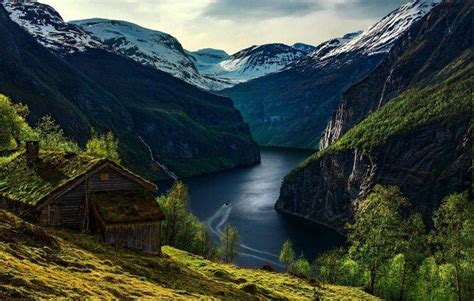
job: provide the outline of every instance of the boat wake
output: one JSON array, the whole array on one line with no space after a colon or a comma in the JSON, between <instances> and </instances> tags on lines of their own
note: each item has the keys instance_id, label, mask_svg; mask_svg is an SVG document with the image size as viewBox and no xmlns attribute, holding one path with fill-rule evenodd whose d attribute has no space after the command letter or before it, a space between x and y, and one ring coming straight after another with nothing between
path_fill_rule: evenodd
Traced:
<instances>
[{"instance_id":1,"label":"boat wake","mask_svg":"<svg viewBox=\"0 0 474 301\"><path fill-rule=\"evenodd\" d=\"M232 204L226 203L219 208L206 222L208 227L212 234L213 234L218 238L222 235L223 231L222 228L228 220L232 209ZM252 252L257 254L243 253L245 252L239 252L239 255L254 258L262 261L277 266L282 267L284 266L275 261L268 258L262 257L264 256L278 259L279 257L275 254L253 248L244 244L240 244L240 247L245 250Z\"/></svg>"}]
</instances>

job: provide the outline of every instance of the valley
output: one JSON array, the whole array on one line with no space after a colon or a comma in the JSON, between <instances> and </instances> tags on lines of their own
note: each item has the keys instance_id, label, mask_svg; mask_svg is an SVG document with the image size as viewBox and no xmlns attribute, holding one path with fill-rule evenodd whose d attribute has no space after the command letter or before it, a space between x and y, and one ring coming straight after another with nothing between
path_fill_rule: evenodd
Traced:
<instances>
[{"instance_id":1,"label":"valley","mask_svg":"<svg viewBox=\"0 0 474 301\"><path fill-rule=\"evenodd\" d=\"M474 0L406 0L399 3L331 2L225 2L169 4L166 8L159 3L117 3L117 10L80 13L33 0L0 0L0 223L0 299L111 298L246 300L444 300L470 301L474 297L473 98L472 24ZM135 16L138 10L145 26L123 20L121 16ZM288 23L301 29L283 38L288 29ZM316 28L329 16L338 20ZM313 46L315 33L324 34ZM222 41L209 38L218 34Z\"/></svg>"}]
</instances>

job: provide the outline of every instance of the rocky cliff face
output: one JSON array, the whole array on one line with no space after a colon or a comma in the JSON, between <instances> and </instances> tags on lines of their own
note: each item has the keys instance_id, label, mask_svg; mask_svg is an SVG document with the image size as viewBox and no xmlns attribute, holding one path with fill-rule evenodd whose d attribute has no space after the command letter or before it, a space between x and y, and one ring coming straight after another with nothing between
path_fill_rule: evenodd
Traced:
<instances>
[{"instance_id":1,"label":"rocky cliff face","mask_svg":"<svg viewBox=\"0 0 474 301\"><path fill-rule=\"evenodd\" d=\"M382 63L365 79L352 87L345 92L341 103L329 122L321 138L320 149L324 149L333 143L351 128L381 106L407 89L414 88L420 88L441 82L464 68L470 61L464 60L462 64L453 66L442 71L447 66L456 58L462 55L471 47L471 32L469 20L472 16L468 6L468 2L454 1L449 3L443 3L428 16L424 22L413 25L394 46Z\"/></svg>"},{"instance_id":2,"label":"rocky cliff face","mask_svg":"<svg viewBox=\"0 0 474 301\"><path fill-rule=\"evenodd\" d=\"M437 120L429 98L424 105L416 98L406 100L410 108L407 112L420 112L418 119L424 120L415 125L397 130L396 134L380 138L382 142L367 146L364 135L351 135L355 141L350 147L339 147L335 142L347 137L356 127L365 126L368 133L377 132L383 127L380 121L384 118L395 118L388 114L379 118L379 122L374 123L367 116L372 112L390 112L390 106L394 106L397 96L409 90L418 90L447 83L455 85L472 74L472 55L470 50L472 31L470 26L472 1L449 1L439 5L419 24L406 33L394 47L381 65L364 80L354 86L344 95L344 99L326 129L320 153L315 155L285 178L276 207L279 211L298 216L342 230L345 223L351 221L355 209L360 201L377 184L398 185L411 201L414 209L428 215L438 206L443 197L451 193L471 188L472 134L469 129L471 106L469 89L460 90L463 108L454 115L447 114ZM441 101L451 101L451 94L441 95Z\"/></svg>"}]
</instances>

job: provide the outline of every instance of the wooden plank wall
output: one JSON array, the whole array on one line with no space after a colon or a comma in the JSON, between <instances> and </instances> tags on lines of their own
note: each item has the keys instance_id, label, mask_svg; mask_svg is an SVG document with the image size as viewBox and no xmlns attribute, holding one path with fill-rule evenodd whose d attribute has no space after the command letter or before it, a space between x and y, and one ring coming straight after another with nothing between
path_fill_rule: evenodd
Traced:
<instances>
[{"instance_id":1,"label":"wooden plank wall","mask_svg":"<svg viewBox=\"0 0 474 301\"><path fill-rule=\"evenodd\" d=\"M85 193L85 188L83 184L81 184L50 204L52 205L60 205L61 213L61 226L77 229L81 228L84 209ZM50 224L49 217L51 213L48 213L51 207L47 206L42 210L40 217L40 223L48 225Z\"/></svg>"},{"instance_id":2,"label":"wooden plank wall","mask_svg":"<svg viewBox=\"0 0 474 301\"><path fill-rule=\"evenodd\" d=\"M142 189L144 188L132 180L124 176L112 169L107 167L100 171L90 177L89 188L91 192L106 191L132 190L138 189ZM107 180L104 180L101 176L102 174L106 174Z\"/></svg>"},{"instance_id":3,"label":"wooden plank wall","mask_svg":"<svg viewBox=\"0 0 474 301\"><path fill-rule=\"evenodd\" d=\"M146 252L158 254L161 253L160 236L160 222L155 222L140 223L130 224L108 225L105 234L105 242L118 246L126 247L126 248L142 250Z\"/></svg>"}]
</instances>

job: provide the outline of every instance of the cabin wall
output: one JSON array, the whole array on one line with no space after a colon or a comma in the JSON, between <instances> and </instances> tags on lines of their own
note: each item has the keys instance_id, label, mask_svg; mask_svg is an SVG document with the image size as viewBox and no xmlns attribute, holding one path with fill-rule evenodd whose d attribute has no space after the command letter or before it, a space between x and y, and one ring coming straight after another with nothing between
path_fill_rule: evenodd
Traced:
<instances>
[{"instance_id":1,"label":"cabin wall","mask_svg":"<svg viewBox=\"0 0 474 301\"><path fill-rule=\"evenodd\" d=\"M40 214L39 218L39 222L44 225L61 226L77 229L82 227L84 215L84 207L86 196L86 187L85 182L81 184L57 199L43 209ZM105 191L116 191L120 193L125 190L142 190L143 188L131 179L122 175L110 167L106 167L88 177L87 185L87 189L89 193Z\"/></svg>"},{"instance_id":2,"label":"cabin wall","mask_svg":"<svg viewBox=\"0 0 474 301\"><path fill-rule=\"evenodd\" d=\"M130 190L143 189L143 187L139 185L131 179L126 177L111 168L107 167L90 176L88 185L90 192L109 191Z\"/></svg>"},{"instance_id":3,"label":"cabin wall","mask_svg":"<svg viewBox=\"0 0 474 301\"><path fill-rule=\"evenodd\" d=\"M114 245L134 249L142 250L146 252L158 254L161 254L160 231L160 221L155 222L139 223L131 224L109 225L105 229L104 238L104 242Z\"/></svg>"},{"instance_id":4,"label":"cabin wall","mask_svg":"<svg viewBox=\"0 0 474 301\"><path fill-rule=\"evenodd\" d=\"M40 223L46 225L62 226L77 229L81 229L84 214L85 192L85 184L81 184L65 194L47 206L41 211L40 218ZM59 218L59 224L54 222Z\"/></svg>"}]
</instances>

